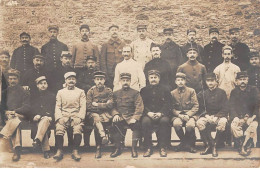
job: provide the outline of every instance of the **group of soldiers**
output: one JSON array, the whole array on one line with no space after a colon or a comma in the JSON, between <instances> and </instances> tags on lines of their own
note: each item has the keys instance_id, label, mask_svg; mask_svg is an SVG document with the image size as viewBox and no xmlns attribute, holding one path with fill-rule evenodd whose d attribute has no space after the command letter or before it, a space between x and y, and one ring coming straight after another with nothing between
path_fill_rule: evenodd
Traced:
<instances>
[{"instance_id":1,"label":"group of soldiers","mask_svg":"<svg viewBox=\"0 0 260 171\"><path fill-rule=\"evenodd\" d=\"M205 148L201 155L212 154L213 158L218 156L217 148L223 147L225 143L232 144L231 137L240 154L245 156L249 155L252 147L259 146L259 125L259 83L260 79L259 52L249 50L248 46L239 40L239 28L230 28L231 45L224 45L218 41L219 30L215 28L209 28L210 43L203 47L196 42L196 29L187 30L188 42L182 46L177 45L173 40L173 28L165 28L163 32L166 39L162 45L157 44L147 36L147 25L137 25L138 38L129 45L118 37L119 26L113 25L108 28L111 38L102 46L101 51L89 39L90 27L84 23L79 29L81 36L81 40L73 46L72 51L68 51L68 46L58 40L59 28L54 25L48 27L50 41L43 45L40 52L34 47L30 45L31 36L24 32L20 34L21 46L14 50L11 58L8 51L0 50L0 60L2 75L1 116L0 134L1 140L11 144L14 150L13 161L19 161L21 153L21 122L30 121L32 127L31 134L34 148L41 147L45 158L50 158L50 152L49 137L52 124L55 128L55 146L57 151L53 158L60 161L63 157L64 135L67 131L69 146L73 148L71 156L76 161L80 161L79 149L83 133L84 145L88 148L91 133L94 127L96 146L95 158L101 158L102 147L109 142L116 146L110 156L117 157L122 153L127 129L132 129L132 143L131 154L133 158L138 157L137 144L142 145L145 150L143 157L150 157L153 152L152 133L156 132L160 156L167 157L167 150L171 145L171 128L174 127L176 133L180 140L180 144L173 149L177 151L188 151L196 154L195 143L196 143L195 126L199 129ZM210 133L215 130L217 135L213 138Z\"/></svg>"}]
</instances>

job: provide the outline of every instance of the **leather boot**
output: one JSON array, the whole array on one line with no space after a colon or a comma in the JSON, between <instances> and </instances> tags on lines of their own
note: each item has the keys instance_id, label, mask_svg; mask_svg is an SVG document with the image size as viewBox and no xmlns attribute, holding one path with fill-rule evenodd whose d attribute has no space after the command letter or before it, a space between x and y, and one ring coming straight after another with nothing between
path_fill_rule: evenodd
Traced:
<instances>
[{"instance_id":1,"label":"leather boot","mask_svg":"<svg viewBox=\"0 0 260 171\"><path fill-rule=\"evenodd\" d=\"M73 160L74 159L75 161L79 161L81 158L81 156L79 154L77 149L74 149L72 152L71 156Z\"/></svg>"},{"instance_id":2,"label":"leather boot","mask_svg":"<svg viewBox=\"0 0 260 171\"><path fill-rule=\"evenodd\" d=\"M152 154L153 153L151 148L148 148L144 154L143 153L143 157L150 157Z\"/></svg>"},{"instance_id":3,"label":"leather boot","mask_svg":"<svg viewBox=\"0 0 260 171\"><path fill-rule=\"evenodd\" d=\"M212 152L212 148L209 141L208 137L207 133L208 135L208 133L205 128L204 130L200 131L200 134L203 141L206 146L205 151L200 153L201 155L205 155L213 153Z\"/></svg>"},{"instance_id":4,"label":"leather boot","mask_svg":"<svg viewBox=\"0 0 260 171\"><path fill-rule=\"evenodd\" d=\"M63 153L61 149L58 149L56 153L53 157L55 160L59 161L63 159Z\"/></svg>"},{"instance_id":5,"label":"leather boot","mask_svg":"<svg viewBox=\"0 0 260 171\"><path fill-rule=\"evenodd\" d=\"M165 148L161 148L160 151L160 157L167 157L167 153Z\"/></svg>"},{"instance_id":6,"label":"leather boot","mask_svg":"<svg viewBox=\"0 0 260 171\"><path fill-rule=\"evenodd\" d=\"M138 140L133 140L132 143L131 154L132 158L137 158L138 156L137 150L137 146Z\"/></svg>"},{"instance_id":7,"label":"leather boot","mask_svg":"<svg viewBox=\"0 0 260 171\"><path fill-rule=\"evenodd\" d=\"M223 132L218 131L216 132L215 141L212 148L212 155L213 157L217 157L218 155L218 153L216 147L217 142L220 142L220 138L222 138L223 134Z\"/></svg>"},{"instance_id":8,"label":"leather boot","mask_svg":"<svg viewBox=\"0 0 260 171\"><path fill-rule=\"evenodd\" d=\"M21 152L20 147L16 147L14 151L14 153L12 157L12 160L15 161L15 162L20 160L20 150Z\"/></svg>"},{"instance_id":9,"label":"leather boot","mask_svg":"<svg viewBox=\"0 0 260 171\"><path fill-rule=\"evenodd\" d=\"M179 152L179 151L183 151L185 146L185 138L184 133L182 128L179 130L175 130L176 133L180 140L180 144L176 147L175 146L174 151Z\"/></svg>"},{"instance_id":10,"label":"leather boot","mask_svg":"<svg viewBox=\"0 0 260 171\"><path fill-rule=\"evenodd\" d=\"M121 148L119 147L117 147L114 152L113 151L110 155L111 158L114 158L120 155L121 155Z\"/></svg>"},{"instance_id":11,"label":"leather boot","mask_svg":"<svg viewBox=\"0 0 260 171\"><path fill-rule=\"evenodd\" d=\"M186 147L188 151L188 152L192 153L196 153L198 151L192 146L193 142L193 139L192 141L193 135L193 131L186 131L185 136L185 141L187 141L186 146Z\"/></svg>"},{"instance_id":12,"label":"leather boot","mask_svg":"<svg viewBox=\"0 0 260 171\"><path fill-rule=\"evenodd\" d=\"M50 157L49 151L45 151L43 152L44 156L45 159L49 159Z\"/></svg>"},{"instance_id":13,"label":"leather boot","mask_svg":"<svg viewBox=\"0 0 260 171\"><path fill-rule=\"evenodd\" d=\"M63 136L59 135L56 135L55 138L56 145L58 149L56 153L53 157L55 160L59 161L63 159L63 150L62 152L63 146L63 140L64 142Z\"/></svg>"},{"instance_id":14,"label":"leather boot","mask_svg":"<svg viewBox=\"0 0 260 171\"><path fill-rule=\"evenodd\" d=\"M101 158L101 146L97 146L96 149L95 159L96 158Z\"/></svg>"}]
</instances>

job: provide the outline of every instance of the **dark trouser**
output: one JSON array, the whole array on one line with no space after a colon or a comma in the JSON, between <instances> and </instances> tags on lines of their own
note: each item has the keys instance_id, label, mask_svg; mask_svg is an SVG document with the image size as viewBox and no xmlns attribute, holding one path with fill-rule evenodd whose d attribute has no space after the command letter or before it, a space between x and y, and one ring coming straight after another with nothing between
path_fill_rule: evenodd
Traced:
<instances>
[{"instance_id":1,"label":"dark trouser","mask_svg":"<svg viewBox=\"0 0 260 171\"><path fill-rule=\"evenodd\" d=\"M111 136L114 142L116 147L119 148L121 147L121 145L124 141L127 129L128 128L129 128L133 131L132 138L132 146L136 146L138 141L140 138L140 132L141 126L139 121L133 124L126 124L128 123L124 120L112 124L111 131Z\"/></svg>"},{"instance_id":2,"label":"dark trouser","mask_svg":"<svg viewBox=\"0 0 260 171\"><path fill-rule=\"evenodd\" d=\"M158 126L157 135L156 133L157 137L160 148L164 148L169 144L168 140L170 139L168 138L171 131L170 120L168 116L164 116L157 120L156 121L147 116L144 116L142 119L142 132L144 139L144 147L147 149L152 147L152 135L154 127L154 126Z\"/></svg>"}]
</instances>

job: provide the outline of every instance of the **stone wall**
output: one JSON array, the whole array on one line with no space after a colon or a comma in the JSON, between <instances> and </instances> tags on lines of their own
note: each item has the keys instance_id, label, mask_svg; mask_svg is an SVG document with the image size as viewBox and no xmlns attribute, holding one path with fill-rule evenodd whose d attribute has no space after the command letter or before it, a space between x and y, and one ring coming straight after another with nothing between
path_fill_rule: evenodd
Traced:
<instances>
[{"instance_id":1,"label":"stone wall","mask_svg":"<svg viewBox=\"0 0 260 171\"><path fill-rule=\"evenodd\" d=\"M60 28L59 40L67 44L71 48L74 42L80 39L79 34L79 27L82 23L86 23L90 25L91 33L91 40L100 46L109 38L108 32L108 27L112 24L116 24L120 26L120 36L126 40L134 40L136 36L136 25L141 22L145 22L149 24L148 30L152 39L160 43L163 41L162 33L163 27L173 27L175 40L180 45L186 43L186 29L194 26L197 30L197 41L201 44L205 45L209 42L208 33L209 27L218 27L220 30L220 39L225 41L228 40L228 29L233 26L241 28L241 37L242 41L248 44L250 48L260 49L259 27L260 21L259 8L260 10L260 0L15 0L0 0L0 46L12 52L16 47L20 46L19 39L19 34L24 31L29 32L32 38L31 44L39 48L48 41L47 28L48 24L57 24ZM140 19L143 15L147 15L150 19L146 21Z\"/></svg>"}]
</instances>

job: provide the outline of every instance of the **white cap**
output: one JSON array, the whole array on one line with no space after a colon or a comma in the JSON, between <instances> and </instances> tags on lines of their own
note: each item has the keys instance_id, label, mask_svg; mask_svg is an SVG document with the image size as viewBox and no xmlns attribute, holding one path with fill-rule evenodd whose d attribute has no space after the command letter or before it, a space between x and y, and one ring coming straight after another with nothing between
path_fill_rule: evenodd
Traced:
<instances>
[{"instance_id":1,"label":"white cap","mask_svg":"<svg viewBox=\"0 0 260 171\"><path fill-rule=\"evenodd\" d=\"M38 77L35 81L37 85L40 81L45 80L46 80L46 77L45 76L42 76Z\"/></svg>"},{"instance_id":2,"label":"white cap","mask_svg":"<svg viewBox=\"0 0 260 171\"><path fill-rule=\"evenodd\" d=\"M64 78L66 79L71 76L72 76L76 77L76 73L74 72L68 72L64 74Z\"/></svg>"}]
</instances>

